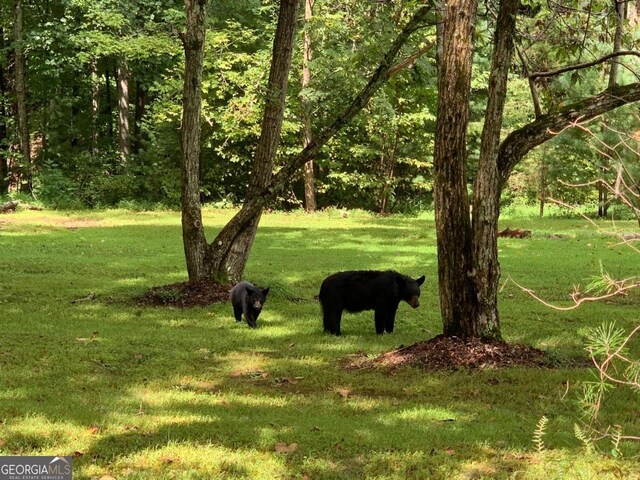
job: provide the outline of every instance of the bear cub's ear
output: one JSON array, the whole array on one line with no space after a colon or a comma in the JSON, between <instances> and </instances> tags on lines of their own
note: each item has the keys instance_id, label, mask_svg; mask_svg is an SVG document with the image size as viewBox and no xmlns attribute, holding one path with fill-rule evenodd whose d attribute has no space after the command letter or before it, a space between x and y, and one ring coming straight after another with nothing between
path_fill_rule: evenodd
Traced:
<instances>
[{"instance_id":1,"label":"bear cub's ear","mask_svg":"<svg viewBox=\"0 0 640 480\"><path fill-rule=\"evenodd\" d=\"M270 288L268 287L264 289L263 288L262 293L264 296L265 297L267 296L270 290Z\"/></svg>"},{"instance_id":2,"label":"bear cub's ear","mask_svg":"<svg viewBox=\"0 0 640 480\"><path fill-rule=\"evenodd\" d=\"M419 286L423 284L426 278L425 275L422 276L416 279L416 282Z\"/></svg>"}]
</instances>

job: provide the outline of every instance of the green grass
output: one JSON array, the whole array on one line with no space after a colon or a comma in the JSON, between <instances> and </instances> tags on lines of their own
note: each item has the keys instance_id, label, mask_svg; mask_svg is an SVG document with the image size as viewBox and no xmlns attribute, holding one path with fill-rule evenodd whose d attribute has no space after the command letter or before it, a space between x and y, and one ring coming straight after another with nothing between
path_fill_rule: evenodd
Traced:
<instances>
[{"instance_id":1,"label":"green grass","mask_svg":"<svg viewBox=\"0 0 640 480\"><path fill-rule=\"evenodd\" d=\"M272 290L256 331L234 322L230 304L184 310L137 307L130 299L151 287L186 280L178 213L134 213L119 210L75 213L22 211L0 217L0 313L2 337L0 344L0 453L4 455L74 455L74 478L187 479L320 479L639 478L638 445L623 444L621 461L602 455L587 455L573 433L581 382L592 378L588 369L559 370L515 369L435 373L409 368L393 371L346 371L340 366L347 355L363 352L373 355L435 336L440 330L437 294L435 232L432 216L382 218L352 211L345 219L338 210L308 216L301 213L264 215L246 272L246 279ZM637 275L638 254L614 245L614 239L582 221L511 216L504 217L502 227L531 229L532 239L499 241L503 278L510 276L547 299L565 306L573 284L583 284L603 266L614 275ZM339 270L389 268L414 276L427 275L419 310L400 305L394 335L375 336L371 312L345 316L340 339L322 334L319 304L313 299L324 276ZM567 313L544 308L512 285L505 286L500 299L503 334L508 341L528 343L562 357L585 356L583 346L586 330L608 320L628 330L638 323L639 294L591 305ZM619 389L608 397L604 421L623 424L629 435L640 431L639 395ZM205 210L210 239L234 212ZM544 436L545 452L537 452L531 439L542 414L550 420ZM275 444L298 444L286 452L276 452ZM616 227L637 232L633 223L617 222ZM96 299L71 303L95 291ZM545 234L567 235L554 241Z\"/></svg>"}]
</instances>

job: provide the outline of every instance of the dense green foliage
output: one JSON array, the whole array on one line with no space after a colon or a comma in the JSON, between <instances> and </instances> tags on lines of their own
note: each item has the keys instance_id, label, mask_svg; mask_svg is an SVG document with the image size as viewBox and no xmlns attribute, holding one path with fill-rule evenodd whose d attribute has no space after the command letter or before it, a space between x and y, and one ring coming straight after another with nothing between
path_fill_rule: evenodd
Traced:
<instances>
[{"instance_id":1,"label":"dense green foliage","mask_svg":"<svg viewBox=\"0 0 640 480\"><path fill-rule=\"evenodd\" d=\"M474 372L430 372L407 367L396 371L346 370L342 367L351 354L373 355L435 336L441 328L437 305L435 236L432 216L384 218L354 211L346 218L335 209L313 215L275 213L265 215L246 271L249 280L272 288L257 331L235 323L229 303L187 310L135 306L131 298L152 286L185 280L178 213L110 211L71 213L22 211L0 217L0 285L0 316L3 321L3 345L0 351L0 455L74 455L74 478L187 479L290 479L448 479L638 478L638 442L621 442L619 458L611 458L609 441L599 443L597 453L587 454L572 429L580 414L581 385L592 378L589 367L569 369L490 369ZM637 273L637 254L622 245L610 248L616 239L576 220L534 220L506 212L502 226L519 226L533 230L533 238L500 240L503 272L552 301L566 306L572 284L583 284L600 272L600 258L606 270L625 276ZM427 274L419 309L400 306L395 334L380 337L374 334L371 312L345 315L342 338L324 335L316 295L325 275L344 268L387 268L392 266L414 276ZM500 304L504 337L511 342L524 342L549 351L560 360L578 356L586 360L584 345L591 329L607 319L628 332L636 324L638 292L569 312L551 311L511 285L502 291ZM621 389L608 394L601 419L603 425L620 424L629 435L639 430L637 394ZM205 209L206 224L218 229L228 221L231 211ZM549 421L534 445L534 433L543 414ZM298 445L289 451L276 452L277 443ZM617 226L628 231L634 224L624 221ZM637 339L628 349L638 352Z\"/></svg>"},{"instance_id":2,"label":"dense green foliage","mask_svg":"<svg viewBox=\"0 0 640 480\"><path fill-rule=\"evenodd\" d=\"M34 176L34 196L51 207L97 207L132 204L177 206L179 202L180 123L183 57L179 33L184 27L184 6L178 0L53 0L46 2L23 0L29 119L35 163L13 168L12 175ZM406 211L428 208L432 201L432 159L436 93L435 26L428 26L415 35L401 55L401 60L424 48L422 55L392 78L361 114L331 142L316 161L316 182L319 205L380 210L383 196L390 194L385 210ZM275 0L226 1L210 2L203 91L202 199L232 205L243 199L257 138L277 10ZM394 36L420 2L377 2L316 0L311 28L313 51L311 87L301 91L302 31L297 41L278 164L299 150L302 144L301 97L310 100L313 130L327 124L364 83ZM519 48L532 72L593 59L610 51L614 26L609 2L564 2L563 6L530 0L519 15ZM542 150L534 152L518 169L504 198L506 202L534 203L540 194L541 157L545 159L546 194L573 203L596 202L593 185L578 190L561 182L576 184L613 176L615 168L587 143L585 132L577 131L563 135ZM485 101L495 4L488 2L478 24L472 98L469 175L471 185L477 155ZM545 111L602 90L607 84L607 68L595 67L537 82ZM505 120L505 132L519 127L534 117L523 64L515 60ZM125 162L118 152L116 67L122 61L129 66L129 112L132 152ZM0 138L1 159L18 157L11 82L6 82L0 100L6 107L7 138ZM607 120L616 131L633 132L639 119L633 106L610 115ZM9 29L3 29L0 66L9 80L12 72L12 41ZM301 204L302 181L295 181L276 205L289 208ZM626 50L638 46L638 29L627 24L623 41ZM620 71L620 83L633 78L637 60L624 60L630 68ZM4 1L0 16L4 25L12 25L12 8ZM614 145L620 141L594 127L599 137ZM628 154L630 168L637 169L637 154ZM92 102L97 102L97 112L92 113ZM634 149L638 138L629 140Z\"/></svg>"}]
</instances>

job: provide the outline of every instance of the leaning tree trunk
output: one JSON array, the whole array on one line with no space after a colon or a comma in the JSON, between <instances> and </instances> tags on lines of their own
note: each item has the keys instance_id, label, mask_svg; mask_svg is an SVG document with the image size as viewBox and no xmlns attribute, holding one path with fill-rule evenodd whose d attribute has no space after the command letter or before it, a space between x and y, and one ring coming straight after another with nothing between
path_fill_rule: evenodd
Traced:
<instances>
[{"instance_id":1,"label":"leaning tree trunk","mask_svg":"<svg viewBox=\"0 0 640 480\"><path fill-rule=\"evenodd\" d=\"M19 145L22 156L22 163L28 173L26 183L19 182L27 192L31 192L31 151L26 100L26 62L24 54L22 32L23 25L22 4L22 0L14 0L14 23L13 34L15 65L14 69L15 75L15 87L17 108Z\"/></svg>"},{"instance_id":2,"label":"leaning tree trunk","mask_svg":"<svg viewBox=\"0 0 640 480\"><path fill-rule=\"evenodd\" d=\"M130 78L129 71L126 59L120 58L117 62L117 90L119 141L120 157L123 164L126 164L130 155L130 136L129 113L129 82Z\"/></svg>"},{"instance_id":3,"label":"leaning tree trunk","mask_svg":"<svg viewBox=\"0 0 640 480\"><path fill-rule=\"evenodd\" d=\"M314 0L305 0L305 26L303 46L302 81L302 89L308 89L311 82L310 62L312 57L311 28L311 23ZM312 159L304 164L304 173L305 211L310 212L315 211L316 207L315 182L314 169L314 161ZM312 139L311 116L309 101L303 97L302 103L303 143L303 148L305 148L310 144Z\"/></svg>"},{"instance_id":4,"label":"leaning tree trunk","mask_svg":"<svg viewBox=\"0 0 640 480\"><path fill-rule=\"evenodd\" d=\"M182 223L183 243L188 274L190 282L211 277L211 266L207 256L207 244L202 221L200 198L200 157L201 109L201 90L206 30L206 8L207 0L185 0L187 19L186 31L182 37L185 56L185 67L182 124L181 129L182 163L181 167L182 179L181 201L182 205Z\"/></svg>"},{"instance_id":5,"label":"leaning tree trunk","mask_svg":"<svg viewBox=\"0 0 640 480\"><path fill-rule=\"evenodd\" d=\"M472 231L473 255L472 268L470 275L474 286L474 295L475 311L473 317L464 319L462 331L463 335L497 340L501 337L498 309L498 292L500 273L498 258L497 236L500 201L500 181L497 163L497 155L503 118L503 114L507 91L508 74L514 50L514 38L517 12L520 4L520 0L502 0L500 4L494 40L491 71L489 79L488 98L482 134L478 170L474 186L474 193Z\"/></svg>"},{"instance_id":6,"label":"leaning tree trunk","mask_svg":"<svg viewBox=\"0 0 640 480\"><path fill-rule=\"evenodd\" d=\"M471 236L468 199L465 173L467 129L469 114L469 98L472 64L473 36L477 5L477 0L450 0L446 5L440 68L438 78L438 98L434 161L435 180L434 187L440 305L444 335L464 336L464 326L474 314L473 288L469 276L471 269Z\"/></svg>"},{"instance_id":7,"label":"leaning tree trunk","mask_svg":"<svg viewBox=\"0 0 640 480\"><path fill-rule=\"evenodd\" d=\"M265 97L265 108L262 121L260 138L257 145L250 182L246 195L245 202L249 202L252 198L262 195L262 189L270 182L280 137L283 120L288 78L291 66L292 55L297 19L298 0L281 0L279 16L274 40L271 67ZM226 278L235 282L241 279L254 240L261 215L261 208L235 239L228 252L219 264L215 266L214 275L220 278Z\"/></svg>"}]
</instances>

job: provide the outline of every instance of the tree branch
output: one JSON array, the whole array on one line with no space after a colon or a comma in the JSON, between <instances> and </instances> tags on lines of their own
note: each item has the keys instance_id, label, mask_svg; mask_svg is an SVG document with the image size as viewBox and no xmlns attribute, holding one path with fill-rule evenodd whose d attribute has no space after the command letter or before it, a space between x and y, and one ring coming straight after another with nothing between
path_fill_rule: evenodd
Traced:
<instances>
[{"instance_id":1,"label":"tree branch","mask_svg":"<svg viewBox=\"0 0 640 480\"><path fill-rule=\"evenodd\" d=\"M426 53L433 47L434 43L430 43L410 56L403 60L399 62L390 69L388 73L389 77L393 77L402 70L411 66L415 63L416 60Z\"/></svg>"},{"instance_id":2,"label":"tree branch","mask_svg":"<svg viewBox=\"0 0 640 480\"><path fill-rule=\"evenodd\" d=\"M550 77L571 71L583 69L603 63L613 58L621 56L633 56L640 57L640 52L636 51L621 51L617 52L614 52L604 56L599 59L592 61L574 65L564 67L554 70L542 72L536 72L529 75L529 78L533 80L537 78Z\"/></svg>"},{"instance_id":3,"label":"tree branch","mask_svg":"<svg viewBox=\"0 0 640 480\"><path fill-rule=\"evenodd\" d=\"M544 115L532 122L510 133L500 146L498 153L498 166L501 179L501 189L504 187L513 169L529 151L555 136L554 132L579 124L624 105L635 102L640 100L640 81L626 86L617 86L607 89L599 94L563 108L558 112Z\"/></svg>"}]
</instances>

